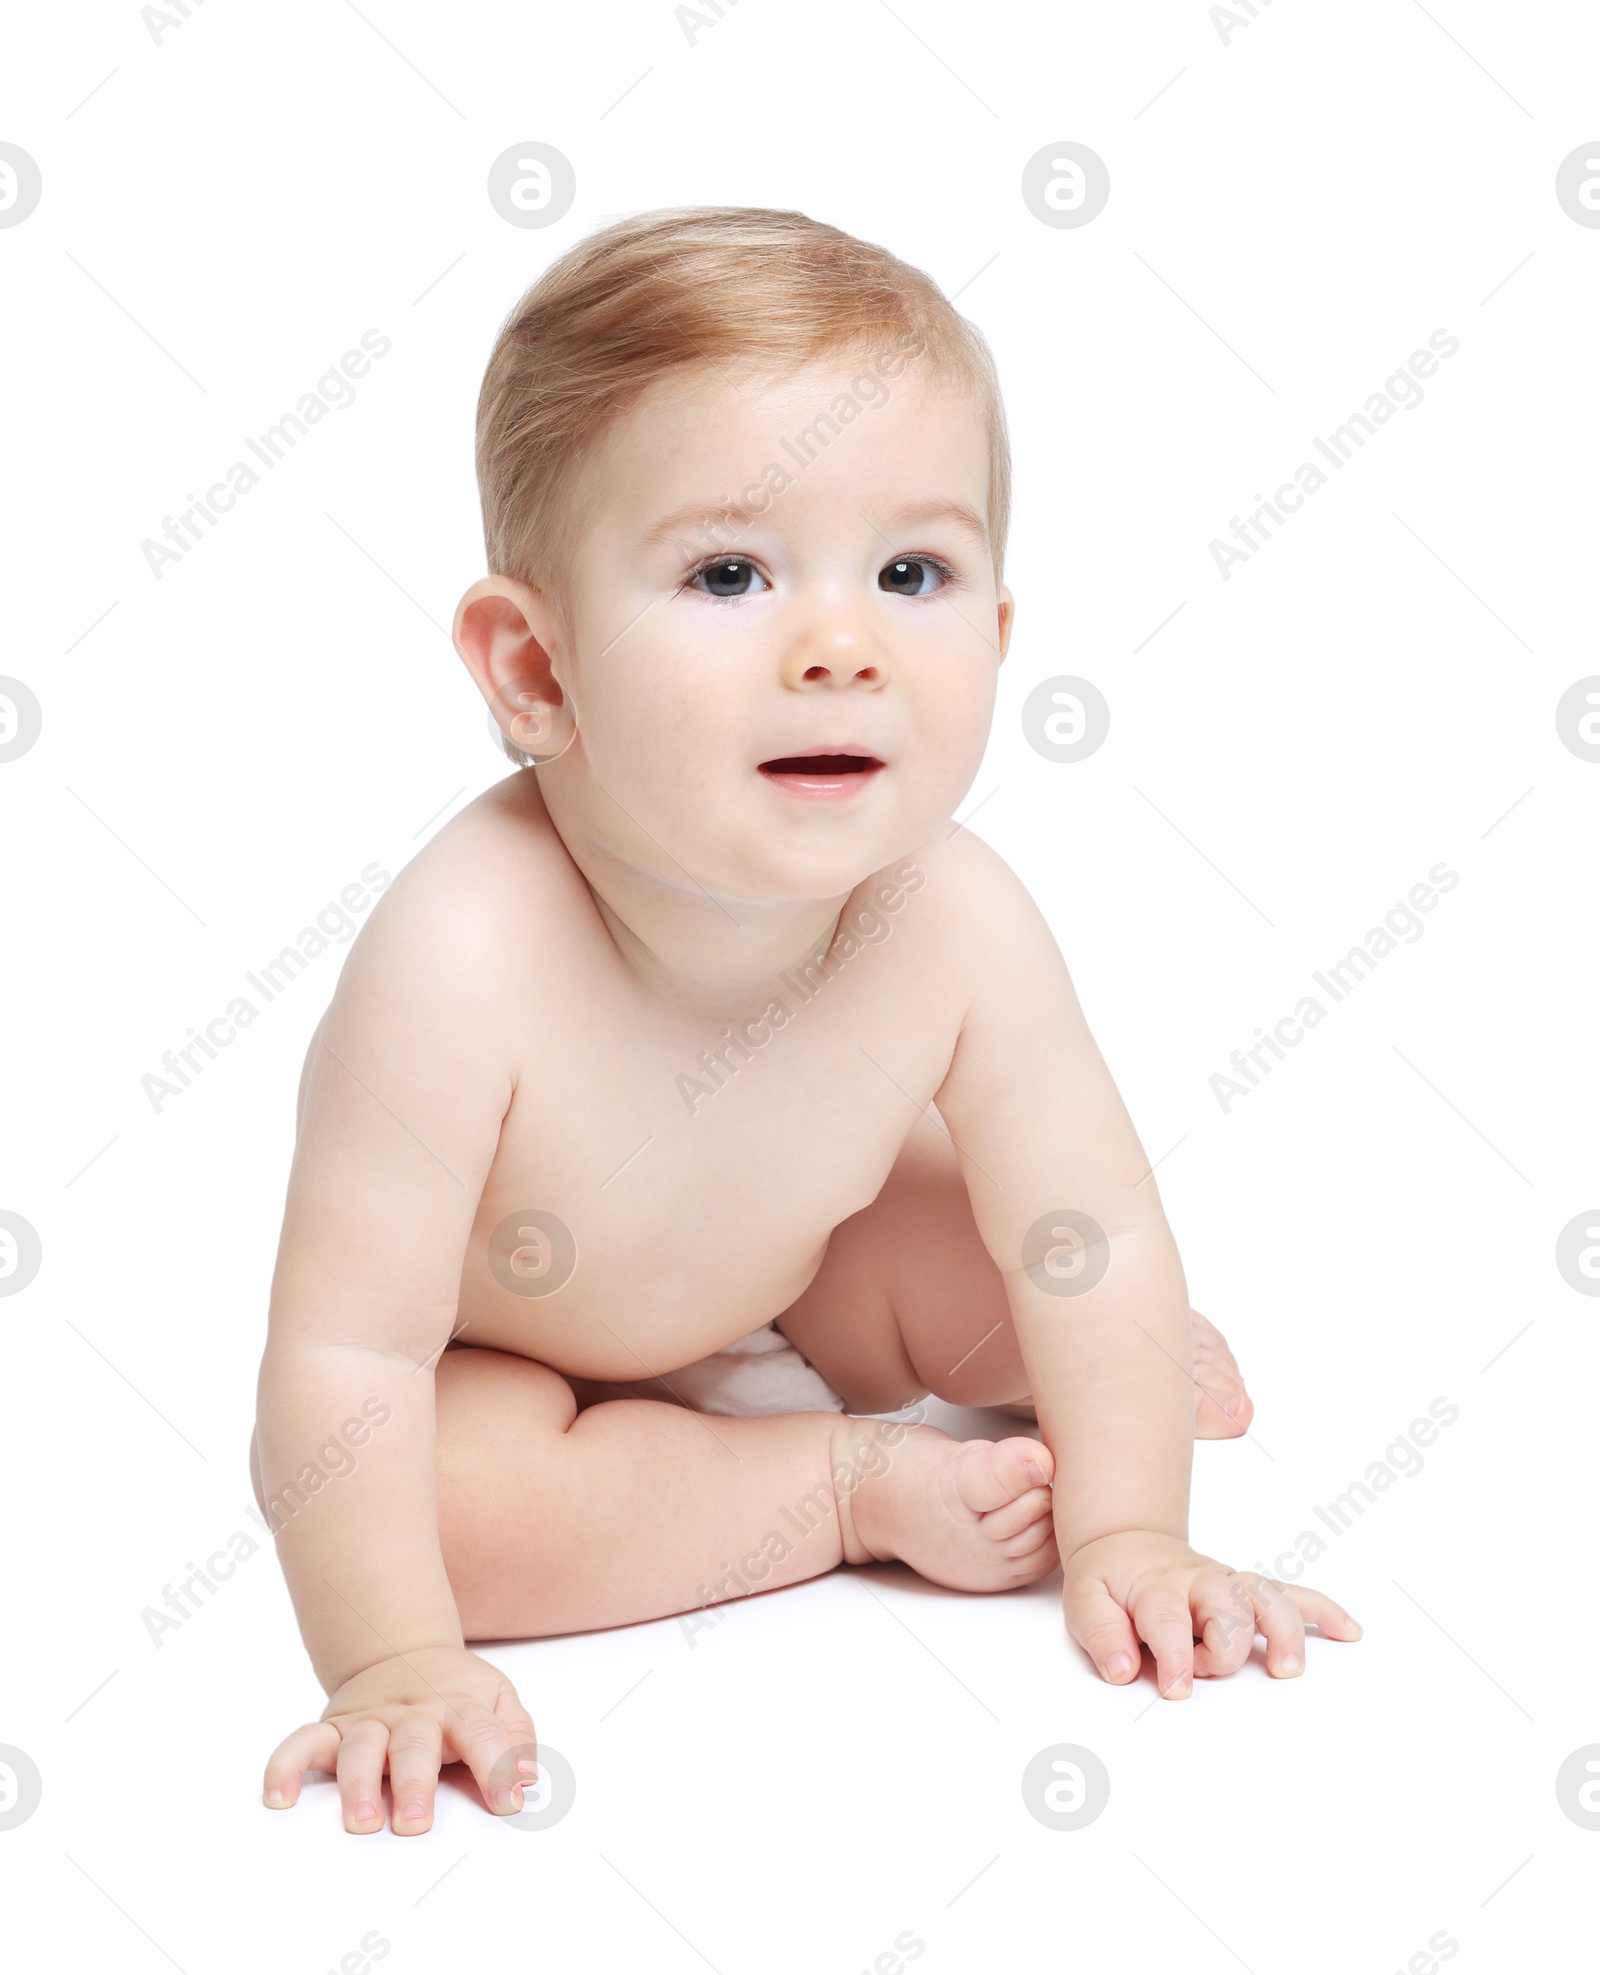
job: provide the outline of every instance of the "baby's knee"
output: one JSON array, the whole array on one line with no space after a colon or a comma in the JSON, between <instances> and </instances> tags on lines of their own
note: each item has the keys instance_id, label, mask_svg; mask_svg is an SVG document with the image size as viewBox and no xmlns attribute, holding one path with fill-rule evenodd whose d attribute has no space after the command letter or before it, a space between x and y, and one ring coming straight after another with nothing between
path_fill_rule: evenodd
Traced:
<instances>
[{"instance_id":1,"label":"baby's knee","mask_svg":"<svg viewBox=\"0 0 1600 1975\"><path fill-rule=\"evenodd\" d=\"M547 1525L538 1510L549 1510L548 1485L560 1472L552 1460L577 1414L577 1403L566 1380L546 1366L514 1354L476 1347L445 1352L435 1370L436 1406L437 1514L441 1551L468 1637L495 1636L506 1579L526 1563L530 1538Z\"/></svg>"},{"instance_id":2,"label":"baby's knee","mask_svg":"<svg viewBox=\"0 0 1600 1975\"><path fill-rule=\"evenodd\" d=\"M542 1441L559 1441L576 1418L577 1403L567 1381L548 1367L516 1354L476 1347L445 1351L435 1370L436 1445L441 1512L468 1513L483 1497L498 1498L529 1465Z\"/></svg>"},{"instance_id":3,"label":"baby's knee","mask_svg":"<svg viewBox=\"0 0 1600 1975\"><path fill-rule=\"evenodd\" d=\"M570 1386L560 1374L533 1359L486 1347L456 1348L444 1351L434 1370L436 1415L440 1434L485 1435L492 1441L525 1440L530 1428L565 1432L576 1416L577 1404Z\"/></svg>"}]
</instances>

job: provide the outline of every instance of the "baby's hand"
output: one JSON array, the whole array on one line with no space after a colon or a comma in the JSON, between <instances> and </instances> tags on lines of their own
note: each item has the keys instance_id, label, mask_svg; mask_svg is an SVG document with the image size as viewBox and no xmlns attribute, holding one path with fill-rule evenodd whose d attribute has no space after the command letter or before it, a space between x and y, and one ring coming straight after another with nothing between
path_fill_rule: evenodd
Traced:
<instances>
[{"instance_id":1,"label":"baby's hand","mask_svg":"<svg viewBox=\"0 0 1600 1975\"><path fill-rule=\"evenodd\" d=\"M298 1728L272 1754L264 1776L265 1802L272 1808L290 1808L298 1799L304 1770L336 1770L347 1831L364 1834L383 1829L382 1779L387 1766L393 1798L392 1829L399 1835L415 1835L430 1829L440 1763L460 1760L468 1765L490 1810L502 1816L522 1810L522 1786L535 1783L534 1726L510 1682L487 1662L461 1647L424 1648L378 1662L345 1682L331 1697L321 1721Z\"/></svg>"},{"instance_id":2,"label":"baby's hand","mask_svg":"<svg viewBox=\"0 0 1600 1975\"><path fill-rule=\"evenodd\" d=\"M1266 1636L1268 1673L1291 1678L1304 1670L1304 1622L1311 1619L1325 1636L1351 1640L1361 1637L1361 1626L1326 1595L1250 1573L1233 1571L1167 1534L1136 1531L1109 1535L1084 1544L1065 1563L1064 1608L1068 1629L1111 1683L1125 1684L1139 1673L1141 1639L1153 1650L1160 1695L1172 1699L1188 1697L1194 1676L1211 1677L1235 1672L1250 1656L1258 1630Z\"/></svg>"}]
</instances>

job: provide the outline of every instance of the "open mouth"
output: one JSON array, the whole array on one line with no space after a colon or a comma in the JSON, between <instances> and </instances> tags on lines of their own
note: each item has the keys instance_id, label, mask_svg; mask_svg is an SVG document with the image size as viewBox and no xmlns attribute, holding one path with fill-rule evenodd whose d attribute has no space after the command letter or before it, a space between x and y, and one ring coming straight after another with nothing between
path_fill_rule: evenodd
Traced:
<instances>
[{"instance_id":1,"label":"open mouth","mask_svg":"<svg viewBox=\"0 0 1600 1975\"><path fill-rule=\"evenodd\" d=\"M836 779L842 776L867 774L884 765L876 757L857 754L816 754L780 758L760 764L761 772L770 777L798 776L810 779Z\"/></svg>"},{"instance_id":2,"label":"open mouth","mask_svg":"<svg viewBox=\"0 0 1600 1975\"><path fill-rule=\"evenodd\" d=\"M770 785L783 790L788 796L810 803L831 804L851 801L885 766L876 756L852 751L843 751L787 756L760 763L759 771Z\"/></svg>"}]
</instances>

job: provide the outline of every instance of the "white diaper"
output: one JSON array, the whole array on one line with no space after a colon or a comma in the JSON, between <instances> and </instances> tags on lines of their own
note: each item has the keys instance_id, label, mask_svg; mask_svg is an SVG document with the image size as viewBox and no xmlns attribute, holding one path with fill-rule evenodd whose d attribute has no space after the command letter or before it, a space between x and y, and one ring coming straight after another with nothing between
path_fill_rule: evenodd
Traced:
<instances>
[{"instance_id":1,"label":"white diaper","mask_svg":"<svg viewBox=\"0 0 1600 1975\"><path fill-rule=\"evenodd\" d=\"M616 1397L643 1397L684 1404L694 1411L723 1416L750 1417L826 1410L844 1412L843 1400L772 1322L712 1354L659 1378L610 1383L605 1389Z\"/></svg>"}]
</instances>

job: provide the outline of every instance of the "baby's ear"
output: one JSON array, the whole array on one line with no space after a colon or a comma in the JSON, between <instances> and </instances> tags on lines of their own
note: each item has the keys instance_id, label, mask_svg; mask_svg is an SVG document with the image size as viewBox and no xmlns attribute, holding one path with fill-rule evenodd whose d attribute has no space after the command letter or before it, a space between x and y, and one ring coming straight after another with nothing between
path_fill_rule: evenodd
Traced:
<instances>
[{"instance_id":1,"label":"baby's ear","mask_svg":"<svg viewBox=\"0 0 1600 1975\"><path fill-rule=\"evenodd\" d=\"M461 658L488 701L508 677L530 674L539 668L536 661L548 664L545 642L553 625L553 614L544 598L530 586L507 577L489 576L474 582L457 605L451 637Z\"/></svg>"},{"instance_id":2,"label":"baby's ear","mask_svg":"<svg viewBox=\"0 0 1600 1975\"><path fill-rule=\"evenodd\" d=\"M549 649L555 631L555 615L545 597L529 586L509 578L487 577L470 586L457 608L452 633L456 649L489 707L508 757L524 766L554 759L570 744L574 729L569 705L555 676Z\"/></svg>"},{"instance_id":3,"label":"baby's ear","mask_svg":"<svg viewBox=\"0 0 1600 1975\"><path fill-rule=\"evenodd\" d=\"M1013 596L1008 586L1001 584L998 591L998 621L997 625L999 661L1003 663L1007 653L1014 621L1015 605Z\"/></svg>"}]
</instances>

